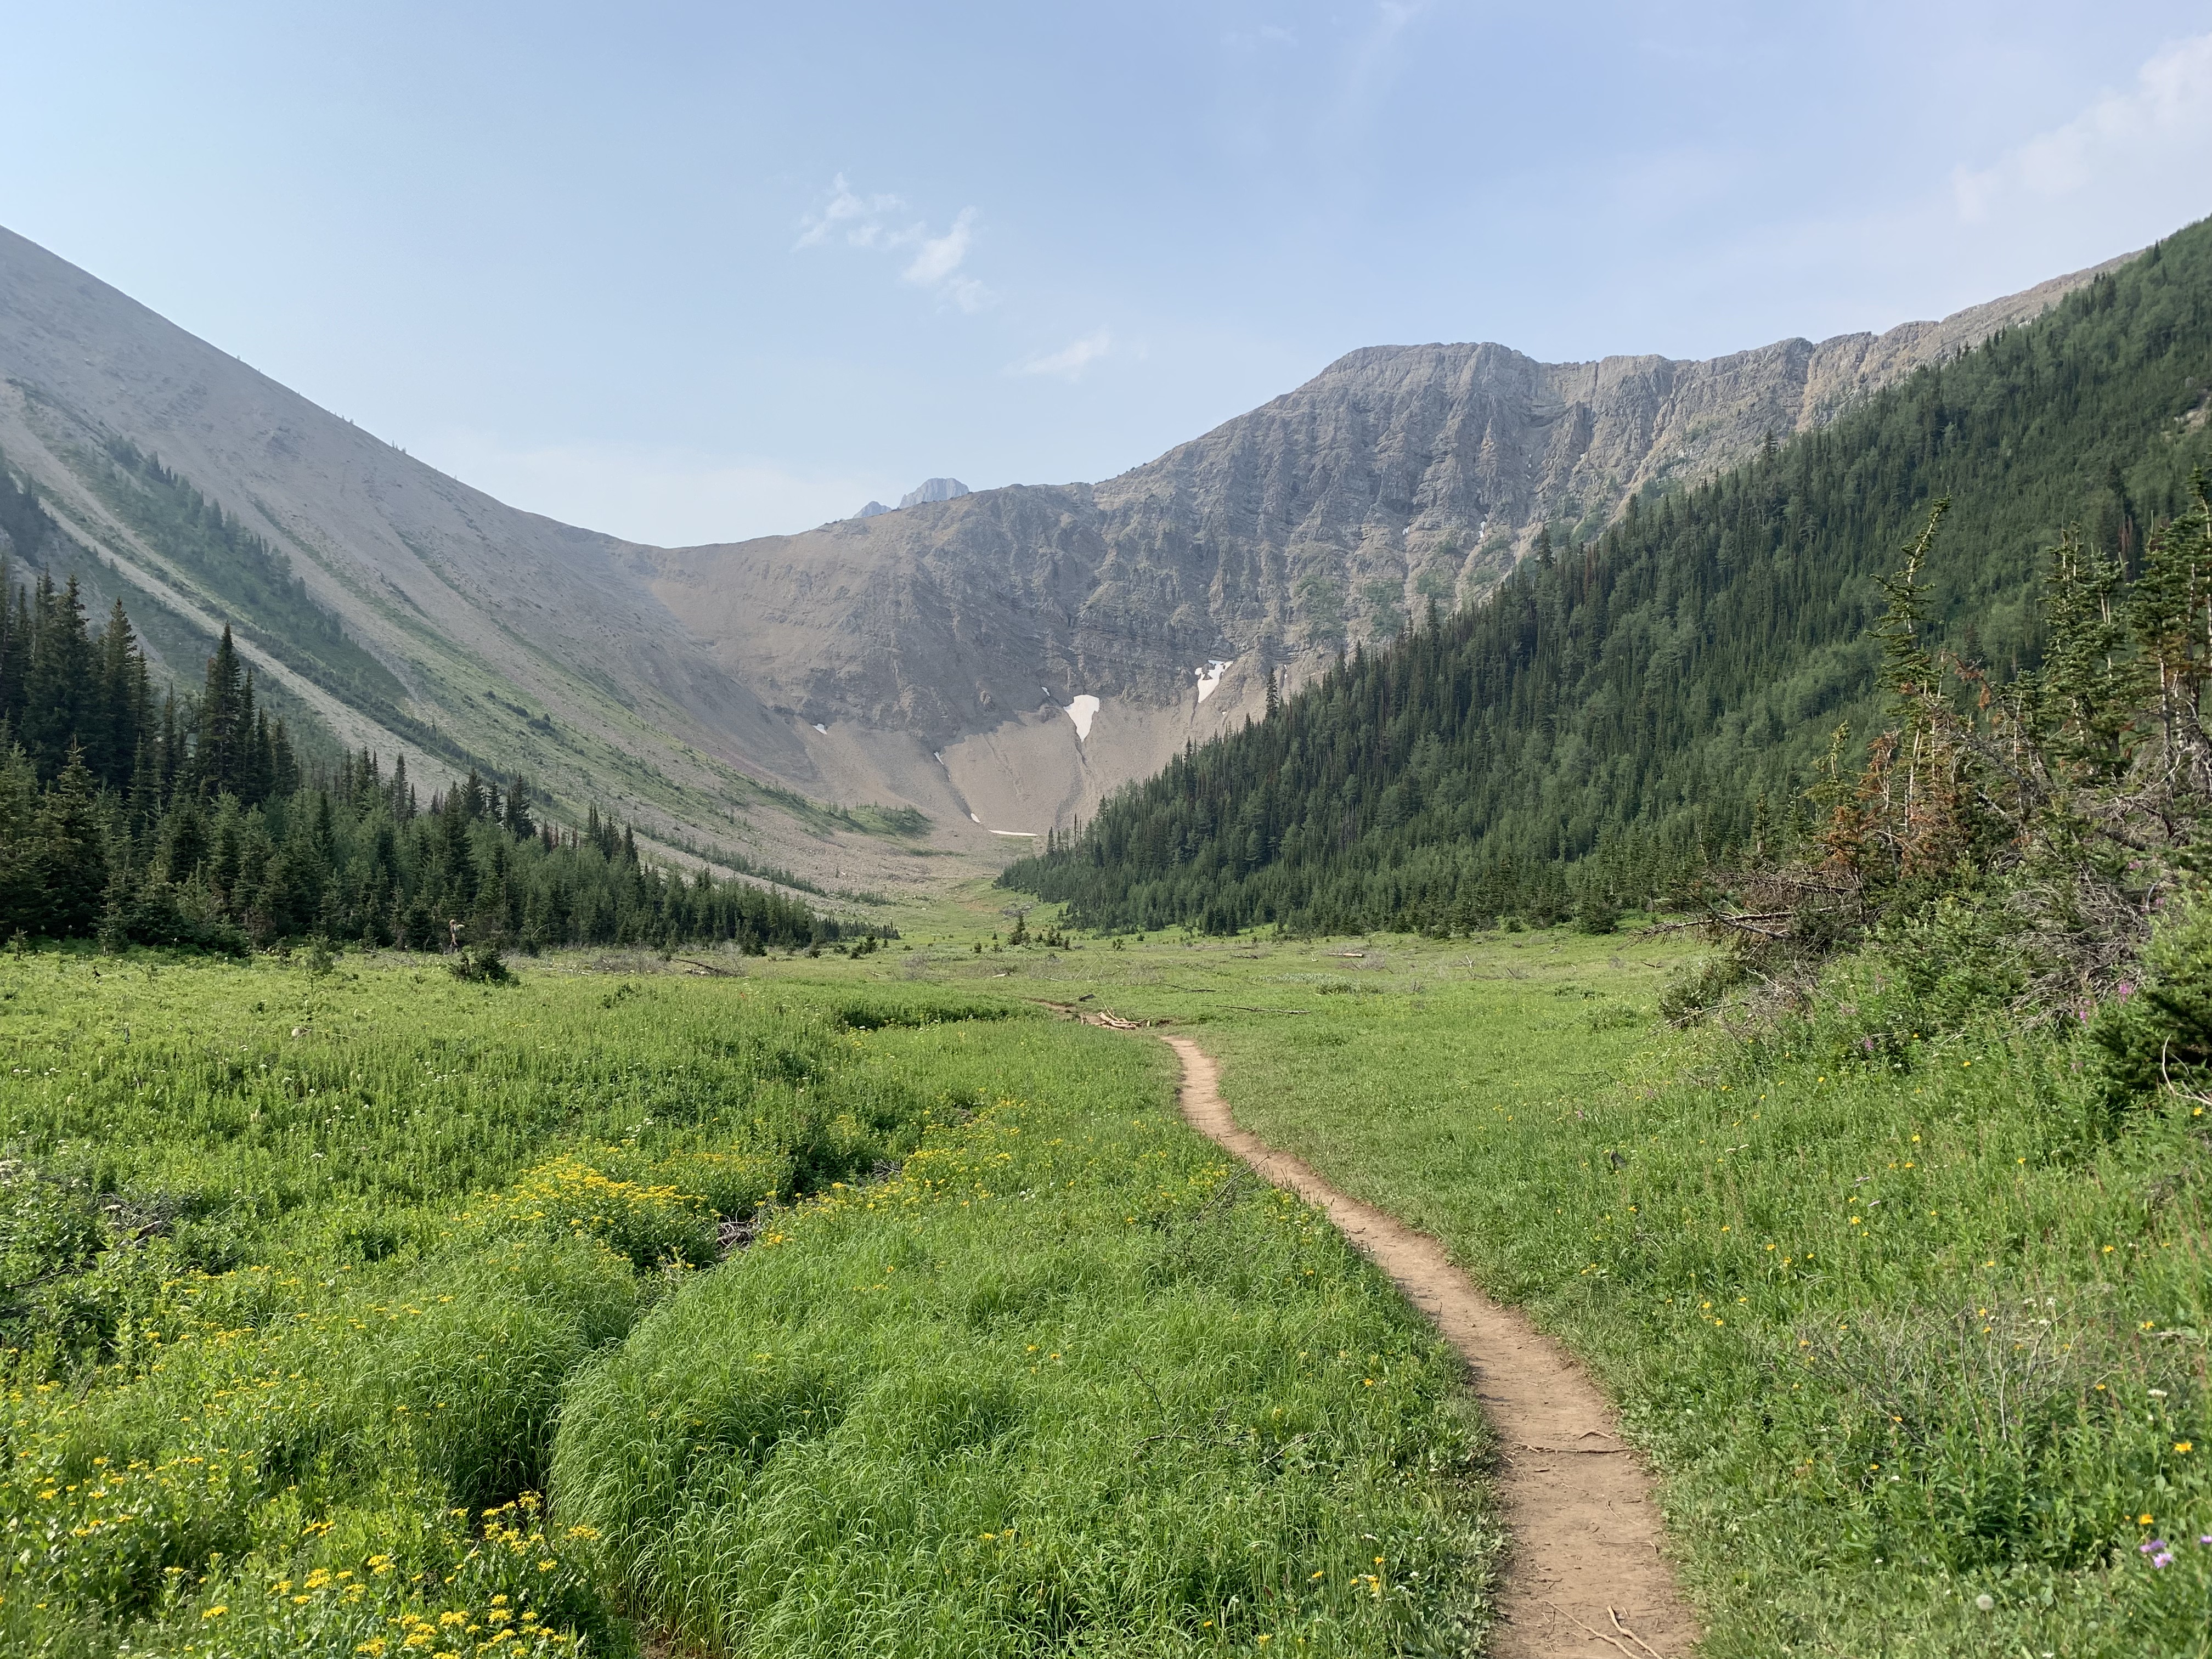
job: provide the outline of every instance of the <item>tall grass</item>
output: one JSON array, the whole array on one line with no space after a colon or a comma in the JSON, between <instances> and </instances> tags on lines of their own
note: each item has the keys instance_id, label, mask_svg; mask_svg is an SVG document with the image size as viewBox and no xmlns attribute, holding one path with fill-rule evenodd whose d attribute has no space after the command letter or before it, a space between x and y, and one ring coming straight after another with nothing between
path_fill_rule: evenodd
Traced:
<instances>
[{"instance_id":1,"label":"tall grass","mask_svg":"<svg viewBox=\"0 0 2212 1659\"><path fill-rule=\"evenodd\" d=\"M404 1650L431 1618L442 1649L513 1648L525 1632L538 1648L623 1649L630 1638L599 1589L588 1535L547 1534L534 1503L566 1379L690 1270L718 1259L726 1231L769 1201L897 1157L921 1128L927 1103L884 1073L859 1069L835 1006L771 1000L751 988L535 975L520 989L489 991L402 965L328 975L263 964L167 964L44 954L1 963L0 1261L6 1267L4 1465L0 1474L0 1649L63 1652Z\"/></svg>"},{"instance_id":2,"label":"tall grass","mask_svg":"<svg viewBox=\"0 0 2212 1659\"><path fill-rule=\"evenodd\" d=\"M394 959L305 968L40 954L0 961L0 1650L58 1655L630 1652L637 1624L740 1650L1015 1654L1049 1647L1306 1646L1318 1651L1452 1650L1482 1620L1486 1529L1443 1353L1377 1279L1300 1209L1245 1186L1170 1112L1164 1055L989 998L922 984L882 988L528 971L518 988L483 988Z\"/></svg>"},{"instance_id":3,"label":"tall grass","mask_svg":"<svg viewBox=\"0 0 2212 1659\"><path fill-rule=\"evenodd\" d=\"M1663 945L1536 935L1472 946L1387 942L1389 969L1361 975L1389 995L1313 998L1311 952L1281 949L1245 965L1237 1000L1311 1010L1296 1019L1215 1011L1234 982L1219 962L1179 951L1178 982L1219 986L1210 998L1109 987L1146 959L1092 953L1059 995L1086 975L1123 1012L1178 1011L1225 1060L1224 1087L1239 1119L1369 1199L1440 1235L1487 1287L1528 1305L1595 1365L1664 1474L1670 1522L1711 1628L1708 1653L2205 1655L2212 1643L2212 1387L2207 1371L2210 1113L2173 1100L2115 1125L2086 1080L2081 1045L1990 1032L1934 1041L1873 966L1832 983L1821 1014L1752 1046L1671 1036L1651 1021Z\"/></svg>"},{"instance_id":4,"label":"tall grass","mask_svg":"<svg viewBox=\"0 0 2212 1659\"><path fill-rule=\"evenodd\" d=\"M896 1033L872 1062L948 1095L988 1085L971 1117L934 1124L893 1177L830 1191L782 1214L744 1258L687 1285L573 1386L553 1460L556 1503L610 1540L610 1565L651 1621L714 1650L779 1656L1179 1652L1462 1653L1486 1621L1481 1569L1495 1540L1471 1502L1475 1431L1453 1400L1454 1366L1423 1323L1304 1206L1245 1177L1162 1109L1164 1054L1113 1035L1030 1021L994 1031Z\"/></svg>"}]
</instances>

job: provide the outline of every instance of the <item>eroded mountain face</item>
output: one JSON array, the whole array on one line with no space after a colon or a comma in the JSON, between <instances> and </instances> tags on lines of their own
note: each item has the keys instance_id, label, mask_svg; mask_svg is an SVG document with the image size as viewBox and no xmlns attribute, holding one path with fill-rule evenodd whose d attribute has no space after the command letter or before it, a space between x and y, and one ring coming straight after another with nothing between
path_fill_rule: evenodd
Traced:
<instances>
[{"instance_id":1,"label":"eroded mountain face","mask_svg":"<svg viewBox=\"0 0 2212 1659\"><path fill-rule=\"evenodd\" d=\"M1703 362L1638 356L1547 366L1495 343L1371 348L1345 356L1302 387L1120 477L1100 483L995 489L790 536L638 555L635 564L665 602L694 622L719 659L802 727L907 733L926 744L968 796L1028 829L1063 823L1118 785L1258 708L1271 671L1295 686L1355 642L1386 640L1432 603L1446 609L1479 599L1525 555L1546 526L1562 537L1601 528L1633 492L1696 480L1746 459L1763 442L1818 426L1882 385L2036 314L2091 273L2083 272L1946 319L1814 343L1798 339ZM1061 713L1079 696L1101 701L1092 734L1080 738ZM1209 662L1228 663L1203 702L1198 679ZM1060 740L1019 736L1040 723Z\"/></svg>"},{"instance_id":2,"label":"eroded mountain face","mask_svg":"<svg viewBox=\"0 0 2212 1659\"><path fill-rule=\"evenodd\" d=\"M916 805L933 821L937 850L1001 850L993 835L1061 825L1182 746L1257 712L1271 672L1295 685L1354 642L1385 639L1425 608L1476 599L1527 552L1541 527L1595 529L1636 490L1700 477L1833 413L1910 369L2038 313L2089 272L1935 323L1684 363L1650 356L1548 366L1495 344L1370 348L1343 358L1303 386L1114 480L963 493L947 479L900 509L744 544L648 549L506 507L333 416L28 242L0 231L0 451L55 507L94 576L170 613L180 648L227 619L264 624L256 660L353 744L407 755L419 776L472 763L535 775L571 806L593 800L675 839L738 847L818 876L895 879L907 844L759 789L780 783L815 801ZM138 518L108 452L127 441L288 558L317 604L388 672L378 702L354 696L253 616L252 597L176 554Z\"/></svg>"}]
</instances>

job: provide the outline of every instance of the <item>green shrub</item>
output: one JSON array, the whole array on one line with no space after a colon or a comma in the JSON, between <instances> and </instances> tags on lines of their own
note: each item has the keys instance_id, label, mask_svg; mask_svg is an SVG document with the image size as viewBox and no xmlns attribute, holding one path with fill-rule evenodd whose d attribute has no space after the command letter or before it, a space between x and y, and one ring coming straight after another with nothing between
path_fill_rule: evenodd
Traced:
<instances>
[{"instance_id":1,"label":"green shrub","mask_svg":"<svg viewBox=\"0 0 2212 1659\"><path fill-rule=\"evenodd\" d=\"M1609 894L1593 883L1586 888L1577 906L1574 920L1575 930L1584 934L1601 936L1614 933L1619 930L1621 916L1620 908Z\"/></svg>"},{"instance_id":2,"label":"green shrub","mask_svg":"<svg viewBox=\"0 0 2212 1659\"><path fill-rule=\"evenodd\" d=\"M1695 1024L1717 1009L1729 993L1748 981L1752 974L1742 956L1726 951L1687 963L1669 976L1659 1000L1659 1012L1669 1022L1679 1026Z\"/></svg>"},{"instance_id":3,"label":"green shrub","mask_svg":"<svg viewBox=\"0 0 2212 1659\"><path fill-rule=\"evenodd\" d=\"M2099 1060L2096 1069L2101 1102L2114 1121L2168 1087L2202 1096L2212 1083L2212 901L2199 894L2173 909L2154 927L2140 975L2120 981L2111 998L2092 1011L2081 1011Z\"/></svg>"},{"instance_id":4,"label":"green shrub","mask_svg":"<svg viewBox=\"0 0 2212 1659\"><path fill-rule=\"evenodd\" d=\"M447 967L454 977L467 982L510 986L516 982L516 976L508 967L495 944L487 943L467 945L451 957Z\"/></svg>"}]
</instances>

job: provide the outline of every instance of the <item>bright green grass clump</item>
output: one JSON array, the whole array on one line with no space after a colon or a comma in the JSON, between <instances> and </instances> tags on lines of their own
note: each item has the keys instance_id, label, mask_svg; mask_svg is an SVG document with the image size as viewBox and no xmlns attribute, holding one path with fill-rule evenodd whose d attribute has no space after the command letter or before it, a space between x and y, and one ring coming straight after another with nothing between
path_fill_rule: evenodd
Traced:
<instances>
[{"instance_id":1,"label":"bright green grass clump","mask_svg":"<svg viewBox=\"0 0 2212 1659\"><path fill-rule=\"evenodd\" d=\"M2212 1107L2169 1095L2116 1120L2089 1086L2096 1050L2050 1036L1933 1036L1947 1022L1914 1016L1893 963L1839 965L1813 1018L1772 1026L1759 1042L1668 1030L1654 1017L1664 979L1698 949L1685 937L1548 932L1457 940L1129 939L939 957L930 975L1181 1024L1224 1060L1223 1085L1238 1120L1358 1194L1442 1237L1485 1286L1528 1308L1593 1367L1658 1468L1674 1544L1716 1656L1997 1654L2122 1656L2212 1655Z\"/></svg>"},{"instance_id":2,"label":"bright green grass clump","mask_svg":"<svg viewBox=\"0 0 2212 1659\"><path fill-rule=\"evenodd\" d=\"M1281 1051L1224 1036L1229 1094L1244 1120L1446 1238L1486 1285L1531 1305L1597 1365L1668 1476L1668 1508L1723 1655L2057 1651L2121 1656L2203 1653L2212 1583L2211 1419L2203 1371L2208 1268L2203 1140L2185 1109L2136 1124L2117 1142L2083 1136L2065 1051L1976 1042L1869 1063L1797 1052L1666 1086L1553 1092L1525 1066L1529 1045L1469 1032L1401 1047L1402 1012L1363 1021L1334 1073L1318 1078ZM1381 1122L1367 1104L1381 1091L1397 1103Z\"/></svg>"},{"instance_id":3,"label":"bright green grass clump","mask_svg":"<svg viewBox=\"0 0 2212 1659\"><path fill-rule=\"evenodd\" d=\"M835 1190L781 1214L745 1257L686 1286L571 1389L553 1462L558 1511L602 1534L614 1570L653 1622L714 1650L777 1656L1170 1652L1462 1653L1481 1625L1480 1565L1493 1543L1468 1501L1473 1428L1452 1401L1453 1364L1427 1328L1304 1206L1254 1182L1162 1110L1164 1053L1127 1037L1033 1021L981 1053L964 1031L902 1034L876 1057L908 1077L994 1079L992 1098L964 1121L933 1127L894 1178Z\"/></svg>"}]
</instances>

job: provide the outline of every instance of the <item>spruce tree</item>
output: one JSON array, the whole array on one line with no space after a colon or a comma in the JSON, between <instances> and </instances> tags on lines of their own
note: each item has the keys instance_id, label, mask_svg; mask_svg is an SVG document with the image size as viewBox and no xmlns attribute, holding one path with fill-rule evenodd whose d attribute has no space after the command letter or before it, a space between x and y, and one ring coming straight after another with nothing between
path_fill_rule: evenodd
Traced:
<instances>
[{"instance_id":1,"label":"spruce tree","mask_svg":"<svg viewBox=\"0 0 2212 1659\"><path fill-rule=\"evenodd\" d=\"M0 553L0 722L13 730L20 727L27 655L30 641L27 611L15 581L12 559ZM4 474L0 474L0 490L5 490Z\"/></svg>"},{"instance_id":2,"label":"spruce tree","mask_svg":"<svg viewBox=\"0 0 2212 1659\"><path fill-rule=\"evenodd\" d=\"M228 631L210 654L200 696L155 696L144 654L119 605L97 635L86 633L78 590L43 579L33 594L8 593L0 561L0 699L15 698L0 714L0 938L16 932L99 939L117 950L133 941L233 948L307 936L445 944L448 921L467 921L471 944L627 942L734 938L750 950L836 936L836 924L747 883L673 878L641 860L634 829L594 813L587 838L540 819L526 781L503 788L472 775L421 821L402 758L386 783L375 755L364 750L307 783L283 720L272 718Z\"/></svg>"},{"instance_id":3,"label":"spruce tree","mask_svg":"<svg viewBox=\"0 0 2212 1659\"><path fill-rule=\"evenodd\" d=\"M198 708L193 752L195 787L209 799L227 793L236 793L242 750L247 729L245 726L247 692L241 665L228 625L225 626L216 650L207 665L204 690Z\"/></svg>"},{"instance_id":4,"label":"spruce tree","mask_svg":"<svg viewBox=\"0 0 2212 1659\"><path fill-rule=\"evenodd\" d=\"M45 901L46 860L40 836L40 795L36 769L21 744L9 744L0 756L0 940L12 939L17 932L39 933L46 927Z\"/></svg>"},{"instance_id":5,"label":"spruce tree","mask_svg":"<svg viewBox=\"0 0 2212 1659\"><path fill-rule=\"evenodd\" d=\"M162 829L160 874L172 884L182 884L199 870L209 851L205 821L197 803L191 797L180 799Z\"/></svg>"},{"instance_id":6,"label":"spruce tree","mask_svg":"<svg viewBox=\"0 0 2212 1659\"><path fill-rule=\"evenodd\" d=\"M474 908L479 878L471 843L470 820L464 809L450 799L436 817L438 874L445 914L441 921L465 919Z\"/></svg>"},{"instance_id":7,"label":"spruce tree","mask_svg":"<svg viewBox=\"0 0 2212 1659\"><path fill-rule=\"evenodd\" d=\"M138 730L143 710L141 702L143 659L121 599L116 599L100 637L96 717L89 723L93 728L89 761L95 775L109 788L128 788L138 751Z\"/></svg>"},{"instance_id":8,"label":"spruce tree","mask_svg":"<svg viewBox=\"0 0 2212 1659\"><path fill-rule=\"evenodd\" d=\"M95 782L79 749L72 745L56 779L41 802L37 835L42 868L45 932L58 936L82 936L90 933L100 922L107 894L108 875L105 827L100 819Z\"/></svg>"},{"instance_id":9,"label":"spruce tree","mask_svg":"<svg viewBox=\"0 0 2212 1659\"><path fill-rule=\"evenodd\" d=\"M23 715L18 729L42 777L54 777L64 769L90 722L94 652L87 630L80 590L74 574L58 590L48 575L41 574L36 593L34 631L27 669Z\"/></svg>"},{"instance_id":10,"label":"spruce tree","mask_svg":"<svg viewBox=\"0 0 2212 1659\"><path fill-rule=\"evenodd\" d=\"M288 797L298 792L302 783L301 768L283 719L280 717L271 727L269 752L269 792L274 797Z\"/></svg>"}]
</instances>

